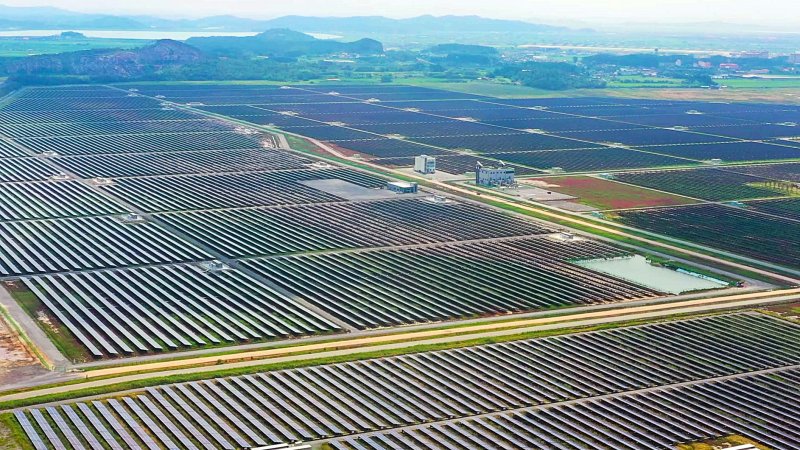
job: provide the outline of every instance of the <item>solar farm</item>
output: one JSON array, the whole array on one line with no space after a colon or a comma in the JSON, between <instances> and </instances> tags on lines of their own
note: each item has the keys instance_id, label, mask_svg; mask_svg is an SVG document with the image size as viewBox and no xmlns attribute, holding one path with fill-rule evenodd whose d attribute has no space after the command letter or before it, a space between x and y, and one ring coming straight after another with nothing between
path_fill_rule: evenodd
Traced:
<instances>
[{"instance_id":1,"label":"solar farm","mask_svg":"<svg viewBox=\"0 0 800 450\"><path fill-rule=\"evenodd\" d=\"M615 181L645 188L644 193L655 190L707 203L793 197L800 195L797 183L800 165L790 162L800 160L800 108L791 105L716 103L598 98L500 99L407 86L239 86L213 87L181 86L138 86L141 92L228 118L315 139L335 153L394 169L410 168L416 155L425 154L436 157L439 170L460 177L473 171L476 163L510 165L520 177L564 173L614 174ZM784 266L795 267L799 261L793 255L776 255L760 246L758 236L748 244L740 242L751 237L728 232L724 241L705 236L703 232L669 233L674 228L649 225L648 214L658 223L668 211L654 209L620 217L620 223L636 226L658 233ZM750 229L771 228L772 220L755 207L745 214L732 213ZM792 217L780 216L791 220L780 225L793 233L800 231ZM716 209L695 207L702 217L713 215ZM685 223L687 229L696 227L693 221Z\"/></svg>"},{"instance_id":2,"label":"solar farm","mask_svg":"<svg viewBox=\"0 0 800 450\"><path fill-rule=\"evenodd\" d=\"M523 449L669 448L677 442L743 432L776 449L790 449L800 445L795 413L800 399L800 375L796 369L783 369L800 361L800 326L757 314L736 314L716 317L430 353L161 386L133 396L21 411L15 414L37 448L249 448L298 440L313 441L344 435L356 435L332 441L332 449L495 449L500 448ZM667 387L662 386L727 375L724 381ZM735 399L738 409L715 403ZM630 395L623 392L648 388L645 393ZM479 419L459 420L479 414Z\"/></svg>"},{"instance_id":3,"label":"solar farm","mask_svg":"<svg viewBox=\"0 0 800 450\"><path fill-rule=\"evenodd\" d=\"M0 274L36 297L39 309L60 326L79 349L77 362L374 328L521 312L561 306L656 298L664 293L573 265L574 260L627 255L624 250L594 241L566 242L551 238L558 229L463 200L433 201L423 195L399 196L382 189L387 179L348 168L316 163L315 159L281 149L279 137L203 115L142 93L110 87L30 88L0 109L4 170L9 172L0 189ZM455 271L478 284L497 277L496 285L467 292L445 278ZM430 92L396 88L396 98L428 96ZM227 103L229 98L207 90L203 102ZM398 295L405 283L421 285L413 295ZM332 97L326 94L303 93L297 101ZM344 192L317 184L332 180L345 186ZM321 103L308 106L325 114L334 104ZM468 100L442 100L443 106L458 105ZM316 126L333 133L343 127ZM456 121L446 127L456 131L463 123ZM506 273L520 273L509 280L499 279ZM243 91L249 101L259 95ZM438 273L431 284L422 282Z\"/></svg>"},{"instance_id":4,"label":"solar farm","mask_svg":"<svg viewBox=\"0 0 800 450\"><path fill-rule=\"evenodd\" d=\"M800 406L800 328L797 318L755 309L800 292L789 277L800 272L800 107L775 104L741 104L584 97L504 99L406 85L205 85L156 84L25 88L0 102L0 278L22 315L64 359L65 386L97 380L99 392L117 376L130 375L136 384L126 388L8 407L27 449L251 449L299 443L315 450L529 449L552 450L676 450L677 445L741 435L769 450L800 449L796 412ZM641 275L597 269L584 263L630 261L647 256L648 266L707 284L674 292L643 281ZM476 165L514 167L518 182L510 188L482 188L473 183ZM687 245L670 256L641 244L640 237ZM414 156L436 156L436 176L414 173ZM397 180L419 182L412 193L389 189ZM654 260L672 257L680 269L659 266Z\"/></svg>"}]
</instances>

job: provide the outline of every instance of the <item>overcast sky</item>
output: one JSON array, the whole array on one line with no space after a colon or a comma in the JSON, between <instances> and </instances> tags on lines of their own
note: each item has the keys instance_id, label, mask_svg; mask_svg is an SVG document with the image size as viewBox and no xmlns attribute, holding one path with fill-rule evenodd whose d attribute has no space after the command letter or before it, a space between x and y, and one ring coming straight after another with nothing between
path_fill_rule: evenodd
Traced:
<instances>
[{"instance_id":1,"label":"overcast sky","mask_svg":"<svg viewBox=\"0 0 800 450\"><path fill-rule=\"evenodd\" d=\"M795 0L527 0L141 0L0 0L0 4L15 6L54 6L77 11L122 14L146 14L170 17L195 17L224 14L258 18L268 18L291 14L325 16L378 15L393 17L409 17L424 14L444 15L449 14L473 14L489 17L531 20L535 19L578 21L693 22L720 21L768 25L800 25L800 1Z\"/></svg>"}]
</instances>

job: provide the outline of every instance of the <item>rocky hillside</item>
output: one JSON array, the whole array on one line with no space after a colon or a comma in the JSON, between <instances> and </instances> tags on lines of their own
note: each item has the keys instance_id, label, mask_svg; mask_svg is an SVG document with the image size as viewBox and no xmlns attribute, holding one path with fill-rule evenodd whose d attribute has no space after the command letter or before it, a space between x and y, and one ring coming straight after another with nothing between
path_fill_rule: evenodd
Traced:
<instances>
[{"instance_id":1,"label":"rocky hillside","mask_svg":"<svg viewBox=\"0 0 800 450\"><path fill-rule=\"evenodd\" d=\"M149 45L136 49L124 50L116 49L73 52L50 55L33 56L11 61L6 65L6 74L13 76L39 76L58 75L89 76L95 78L124 79L137 77L156 71L167 66L196 63L204 58L203 52L194 47L174 40L161 40Z\"/></svg>"}]
</instances>

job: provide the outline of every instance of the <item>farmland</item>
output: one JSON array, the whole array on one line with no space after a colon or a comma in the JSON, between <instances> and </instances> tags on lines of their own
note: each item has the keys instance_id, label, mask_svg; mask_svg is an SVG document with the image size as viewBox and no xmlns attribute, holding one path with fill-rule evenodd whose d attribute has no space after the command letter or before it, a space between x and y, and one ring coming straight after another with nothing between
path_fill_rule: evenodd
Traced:
<instances>
[{"instance_id":1,"label":"farmland","mask_svg":"<svg viewBox=\"0 0 800 450\"><path fill-rule=\"evenodd\" d=\"M451 448L444 427L453 427L447 420L534 406L534 411L557 411L565 406L552 404L571 400L596 422L620 424L606 428L600 439L624 439L625 434L656 441L660 445L708 436L708 430L720 430L721 424L735 424L778 449L789 449L788 444L798 440L786 421L797 389L796 368L776 372L781 378L748 375L728 381L659 389L645 393L625 394L631 391L797 364L799 356L795 344L799 328L784 321L756 314L739 314L427 353L161 386L136 395L16 412L17 417L32 440L47 448L70 442L76 449L101 440L110 445L172 447L177 442L210 448L246 447L299 440L312 440L396 428L386 432L391 440L405 427L433 421L422 428L409 428L406 434L413 437L417 432L444 440L437 444L422 438L428 448ZM514 448L542 448L541 438L559 442L595 439L571 432L570 425L535 419L549 434L528 434L515 431L508 435L496 427L529 414L528 408L501 414L488 433L465 432L478 441L471 448L496 448L480 440L509 439ZM684 418L655 412L676 404L699 402L711 390L746 403L748 408L721 406L722 411L698 407L703 414ZM626 425L625 413L654 417L646 421L664 423L650 432ZM754 391L781 400L754 403ZM351 437L336 441L333 448L350 448ZM753 417L772 417L768 424L753 421ZM601 419L610 414L620 417L611 423ZM626 405L603 410L605 403ZM610 395L601 401L591 399L599 395ZM355 438L365 446L374 441ZM635 408L634 404L649 404L653 407Z\"/></svg>"}]
</instances>

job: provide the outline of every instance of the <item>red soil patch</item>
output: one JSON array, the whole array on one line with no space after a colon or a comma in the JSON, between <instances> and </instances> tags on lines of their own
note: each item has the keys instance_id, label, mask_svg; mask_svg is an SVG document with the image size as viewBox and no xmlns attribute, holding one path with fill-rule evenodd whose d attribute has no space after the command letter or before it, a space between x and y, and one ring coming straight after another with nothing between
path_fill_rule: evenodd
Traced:
<instances>
[{"instance_id":1,"label":"red soil patch","mask_svg":"<svg viewBox=\"0 0 800 450\"><path fill-rule=\"evenodd\" d=\"M687 198L624 184L608 180L586 176L569 176L524 180L540 187L561 193L577 197L577 202L602 209L618 209L680 205L696 202Z\"/></svg>"}]
</instances>

